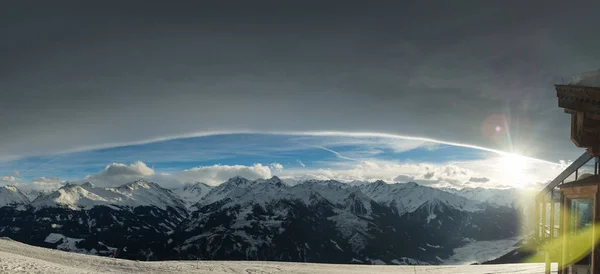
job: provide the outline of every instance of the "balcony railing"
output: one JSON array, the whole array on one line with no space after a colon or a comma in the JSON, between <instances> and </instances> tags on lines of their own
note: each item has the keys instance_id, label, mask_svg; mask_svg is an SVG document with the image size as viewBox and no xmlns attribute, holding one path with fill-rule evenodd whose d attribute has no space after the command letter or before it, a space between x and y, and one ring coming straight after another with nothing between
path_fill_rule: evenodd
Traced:
<instances>
[{"instance_id":1,"label":"balcony railing","mask_svg":"<svg viewBox=\"0 0 600 274\"><path fill-rule=\"evenodd\" d=\"M576 160L563 171L542 190L536 195L535 220L535 240L538 246L542 246L552 240L559 237L564 233L562 225L563 213L562 195L557 188L562 184L577 180L585 172L590 174L597 175L599 167L598 157L594 157L586 151ZM538 250L546 253L545 257L546 269L546 273L550 273L550 265L553 260L559 261L553 250ZM559 274L561 268L559 264Z\"/></svg>"}]
</instances>

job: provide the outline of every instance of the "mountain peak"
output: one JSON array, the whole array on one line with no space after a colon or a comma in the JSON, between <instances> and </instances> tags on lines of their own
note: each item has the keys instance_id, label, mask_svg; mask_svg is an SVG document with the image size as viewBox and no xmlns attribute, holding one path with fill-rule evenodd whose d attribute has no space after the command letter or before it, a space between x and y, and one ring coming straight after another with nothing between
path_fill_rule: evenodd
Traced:
<instances>
[{"instance_id":1,"label":"mountain peak","mask_svg":"<svg viewBox=\"0 0 600 274\"><path fill-rule=\"evenodd\" d=\"M81 188L82 187L86 189L90 188L94 188L95 187L92 183L88 182L84 182L86 183L81 184Z\"/></svg>"},{"instance_id":2,"label":"mountain peak","mask_svg":"<svg viewBox=\"0 0 600 274\"><path fill-rule=\"evenodd\" d=\"M237 186L246 185L252 182L252 181L240 176L236 176L229 179L221 185L230 185Z\"/></svg>"},{"instance_id":3,"label":"mountain peak","mask_svg":"<svg viewBox=\"0 0 600 274\"><path fill-rule=\"evenodd\" d=\"M410 181L404 184L406 185L404 186L409 187L415 187L420 186L420 185L413 181Z\"/></svg>"},{"instance_id":4,"label":"mountain peak","mask_svg":"<svg viewBox=\"0 0 600 274\"><path fill-rule=\"evenodd\" d=\"M82 185L68 184L55 191L51 192L44 196L40 196L33 201L32 205L36 207L67 207L74 210L87 209L97 206L105 206L113 208L120 207L127 207L132 208L140 206L151 206L165 209L169 207L176 209L181 209L185 208L185 203L176 195L154 183L141 180L137 180L117 187L95 187L90 183L86 183Z\"/></svg>"},{"instance_id":5,"label":"mountain peak","mask_svg":"<svg viewBox=\"0 0 600 274\"><path fill-rule=\"evenodd\" d=\"M283 182L282 181L279 177L275 176L272 177L268 179L259 179L254 182L259 183L265 183L275 185L275 186L280 187L284 186Z\"/></svg>"},{"instance_id":6,"label":"mountain peak","mask_svg":"<svg viewBox=\"0 0 600 274\"><path fill-rule=\"evenodd\" d=\"M76 186L80 186L77 184L75 184L70 182L66 182L60 189L64 189L71 188Z\"/></svg>"},{"instance_id":7,"label":"mountain peak","mask_svg":"<svg viewBox=\"0 0 600 274\"><path fill-rule=\"evenodd\" d=\"M214 187L202 182L198 182L194 183L190 183L186 184L182 187L174 188L170 190L179 196L187 203L188 207L197 203L213 189Z\"/></svg>"},{"instance_id":8,"label":"mountain peak","mask_svg":"<svg viewBox=\"0 0 600 274\"><path fill-rule=\"evenodd\" d=\"M161 188L160 186L155 183L147 181L143 179L139 179L132 182L124 184L118 187L118 189L126 189L133 190L141 188L146 189L155 188Z\"/></svg>"},{"instance_id":9,"label":"mountain peak","mask_svg":"<svg viewBox=\"0 0 600 274\"><path fill-rule=\"evenodd\" d=\"M235 176L230 178L228 181L246 181L249 179L246 179L246 178L239 175L237 175Z\"/></svg>"},{"instance_id":10,"label":"mountain peak","mask_svg":"<svg viewBox=\"0 0 600 274\"><path fill-rule=\"evenodd\" d=\"M385 185L390 185L382 180L377 180L374 182L370 184L373 185L376 187L382 186Z\"/></svg>"},{"instance_id":11,"label":"mountain peak","mask_svg":"<svg viewBox=\"0 0 600 274\"><path fill-rule=\"evenodd\" d=\"M196 182L194 183L189 183L185 184L182 188L183 191L202 191L202 189L211 188L213 187L208 185L208 184L201 182Z\"/></svg>"},{"instance_id":12,"label":"mountain peak","mask_svg":"<svg viewBox=\"0 0 600 274\"><path fill-rule=\"evenodd\" d=\"M29 200L16 186L12 185L5 185L7 186L0 187L0 207L7 205L16 204L28 204Z\"/></svg>"},{"instance_id":13,"label":"mountain peak","mask_svg":"<svg viewBox=\"0 0 600 274\"><path fill-rule=\"evenodd\" d=\"M4 190L13 192L17 192L18 190L16 186L14 185L6 185L2 187Z\"/></svg>"}]
</instances>

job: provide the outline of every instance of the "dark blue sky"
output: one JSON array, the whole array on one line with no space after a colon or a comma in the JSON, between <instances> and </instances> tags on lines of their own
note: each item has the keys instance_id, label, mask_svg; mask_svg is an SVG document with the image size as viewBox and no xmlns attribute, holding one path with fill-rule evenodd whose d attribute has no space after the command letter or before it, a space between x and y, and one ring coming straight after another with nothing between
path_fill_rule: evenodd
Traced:
<instances>
[{"instance_id":1,"label":"dark blue sky","mask_svg":"<svg viewBox=\"0 0 600 274\"><path fill-rule=\"evenodd\" d=\"M352 162L352 160L342 159L321 147L327 148L357 160L374 159L420 163L424 162L439 163L480 159L489 154L475 149L417 141L407 141L379 138L304 136L263 134L227 134L171 140L139 145L134 145L39 157L28 157L0 165L0 174L9 174L14 170L19 170L24 179L31 179L44 176L76 179L102 170L109 163L132 163L136 161L142 161L159 172L166 172L216 164L227 165L251 165L255 163L267 164L276 162L288 167L302 167L298 161L302 162L306 168L328 168L327 163L342 162ZM396 151L395 143L400 147L401 151ZM401 147L406 143L407 148Z\"/></svg>"}]
</instances>

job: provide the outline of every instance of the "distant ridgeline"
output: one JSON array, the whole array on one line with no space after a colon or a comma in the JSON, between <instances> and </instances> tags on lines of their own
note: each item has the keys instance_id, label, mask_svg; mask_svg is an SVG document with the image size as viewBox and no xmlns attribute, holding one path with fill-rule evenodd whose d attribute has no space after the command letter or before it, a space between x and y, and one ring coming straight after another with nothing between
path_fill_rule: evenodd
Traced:
<instances>
[{"instance_id":1,"label":"distant ridgeline","mask_svg":"<svg viewBox=\"0 0 600 274\"><path fill-rule=\"evenodd\" d=\"M56 191L40 195L30 200L17 187L7 186L0 188L0 235L25 243L75 252L144 260L200 259L205 260L252 260L375 264L438 264L453 254L453 249L472 241L503 239L516 236L521 229L523 208L513 204L515 190L490 190L486 189L442 190L409 183L388 184L381 181L370 183L344 183L336 181L307 181L291 186L284 183L277 177L252 181L239 177L235 177L215 187L197 183L174 189L164 189L157 184L140 180L112 188L98 188L88 183L81 185L68 184Z\"/></svg>"}]
</instances>

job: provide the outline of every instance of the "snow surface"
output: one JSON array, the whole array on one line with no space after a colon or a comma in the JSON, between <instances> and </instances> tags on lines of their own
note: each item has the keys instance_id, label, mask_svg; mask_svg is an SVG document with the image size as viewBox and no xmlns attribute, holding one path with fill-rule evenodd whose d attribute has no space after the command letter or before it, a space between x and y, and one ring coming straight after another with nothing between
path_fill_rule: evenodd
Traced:
<instances>
[{"instance_id":1,"label":"snow surface","mask_svg":"<svg viewBox=\"0 0 600 274\"><path fill-rule=\"evenodd\" d=\"M163 209L168 207L177 208L185 208L185 202L175 194L168 190L161 187L155 183L140 180L117 187L107 188L94 187L91 183L86 183L82 185L68 184L55 191L37 198L31 203L34 207L48 207L63 206L74 210L85 209L89 209L95 206L122 207L153 206Z\"/></svg>"},{"instance_id":2,"label":"snow surface","mask_svg":"<svg viewBox=\"0 0 600 274\"><path fill-rule=\"evenodd\" d=\"M199 182L192 184L187 184L182 187L170 189L180 197L186 202L188 206L198 203L204 196L206 196L213 187L204 183Z\"/></svg>"},{"instance_id":3,"label":"snow surface","mask_svg":"<svg viewBox=\"0 0 600 274\"><path fill-rule=\"evenodd\" d=\"M145 206L154 206L164 209L168 207L183 209L190 209L218 202L223 203L218 206L225 208L238 205L258 204L263 205L279 200L299 200L307 204L326 200L334 204L343 206L360 215L368 215L371 211L371 201L395 207L399 215L412 212L420 208L425 207L432 211L438 206L442 204L461 211L476 211L482 209L482 204L486 203L498 206L510 206L517 196L513 190L499 191L489 191L485 189L453 190L443 190L419 185L413 182L388 184L382 181L370 183L356 183L349 184L331 180L322 181L310 180L291 186L282 182L277 176L268 179L250 180L240 177L234 177L223 183L214 187L201 183L189 184L182 187L169 190L161 187L157 184L140 180L117 187L101 188L88 183L80 185L68 184L55 191L38 196L30 204L35 207L53 207L58 206L67 207L74 210L91 208L95 206L106 206L115 208ZM7 186L0 189L0 206L10 203L29 204L29 199L15 187ZM437 217L432 213L427 220L431 221Z\"/></svg>"},{"instance_id":4,"label":"snow surface","mask_svg":"<svg viewBox=\"0 0 600 274\"><path fill-rule=\"evenodd\" d=\"M477 211L483 207L483 203L495 205L514 205L515 192L480 189L468 189L447 191L419 185L413 182L389 184L381 181L365 184L360 183L348 184L332 180L324 181L308 181L292 186L284 183L276 177L251 181L240 177L235 177L220 185L213 187L200 183L187 185L179 189L170 190L162 188L156 184L140 180L113 188L98 188L89 183L79 185L67 184L58 190L38 197L30 204L35 207L45 207L64 206L75 210L100 205L117 208L142 206L171 207L183 210L188 209L197 200L196 207L218 202L221 209L240 205L242 210L235 213L235 220L229 228L242 229L251 225L246 216L251 213L254 205L264 205L281 200L296 200L311 204L325 201L339 206L329 218L347 239L353 252L360 252L366 246L372 211L371 201L396 207L399 216L422 208L428 212L427 222L440 223L434 211L440 206L446 206L463 211ZM454 250L455 254L443 263L458 264L490 260L509 252L514 241L500 241L472 243ZM49 234L45 241L53 243L60 241L58 249L76 249L75 244L82 239L69 238L59 234ZM261 223L265 228L276 229L281 227L281 222L289 213L285 210L279 210ZM265 239L254 239L241 230L237 235L256 245ZM190 243L209 234L201 234L188 239L185 243ZM424 243L422 250L440 247ZM9 188L11 195L16 195L18 188ZM397 258L397 262L406 262L407 258ZM377 263L376 258L362 263ZM203 219L204 215L200 214L195 222ZM91 219L89 226L93 226L95 220Z\"/></svg>"},{"instance_id":5,"label":"snow surface","mask_svg":"<svg viewBox=\"0 0 600 274\"><path fill-rule=\"evenodd\" d=\"M483 262L495 259L510 252L516 248L515 244L517 244L520 239L515 237L516 238L511 238L502 240L486 241L469 241L469 239L464 239L470 243L453 250L454 254L449 258L444 260L443 263L447 265L465 264L469 264Z\"/></svg>"},{"instance_id":6,"label":"snow surface","mask_svg":"<svg viewBox=\"0 0 600 274\"><path fill-rule=\"evenodd\" d=\"M532 200L533 196L537 194L537 191L532 190L509 188L504 189L484 188L479 187L475 188L465 188L459 189L447 188L443 188L444 191L458 195L466 198L472 200L490 204L492 205L510 207L524 207L526 202L527 203Z\"/></svg>"},{"instance_id":7,"label":"snow surface","mask_svg":"<svg viewBox=\"0 0 600 274\"><path fill-rule=\"evenodd\" d=\"M58 273L62 274L99 273L261 273L265 274L276 273L316 273L331 274L342 273L346 274L359 273L397 273L401 274L424 273L462 273L466 274L477 273L543 273L544 264L520 264L486 265L432 266L397 266L355 265L273 262L249 261L176 261L142 262L71 253L28 245L0 237L0 273ZM553 265L553 273L556 273L556 265Z\"/></svg>"},{"instance_id":8,"label":"snow surface","mask_svg":"<svg viewBox=\"0 0 600 274\"><path fill-rule=\"evenodd\" d=\"M589 87L596 87L600 88L600 68L599 70L591 71L582 73L572 78L568 83L568 85L586 86Z\"/></svg>"},{"instance_id":9,"label":"snow surface","mask_svg":"<svg viewBox=\"0 0 600 274\"><path fill-rule=\"evenodd\" d=\"M24 204L29 203L29 199L16 187L11 185L8 185L0 187L0 207L1 207L14 204Z\"/></svg>"},{"instance_id":10,"label":"snow surface","mask_svg":"<svg viewBox=\"0 0 600 274\"><path fill-rule=\"evenodd\" d=\"M321 181L311 180L292 186L285 184L277 177L265 180L260 179L255 181L251 181L240 177L234 177L222 184L213 188L199 201L198 205L206 205L225 200L229 201L221 206L224 207L237 205L256 204L263 205L278 199L299 200L308 204L324 199L334 204L352 207L356 205L355 201L361 204L365 210L364 214L368 214L371 210L370 201L372 200L385 205L395 205L399 215L413 212L423 206L428 206L432 209L437 205L444 204L457 210L474 212L481 209L481 201L470 200L464 197L433 188L419 185L413 182L388 184L382 181L366 184L347 184L332 180Z\"/></svg>"},{"instance_id":11,"label":"snow surface","mask_svg":"<svg viewBox=\"0 0 600 274\"><path fill-rule=\"evenodd\" d=\"M361 188L366 195L377 202L388 205L395 204L398 211L399 215L412 212L424 205L428 205L445 204L450 207L463 211L468 211L472 212L480 209L479 201L474 201L437 189L419 185L413 182L403 183L388 184L382 181L377 181Z\"/></svg>"}]
</instances>

